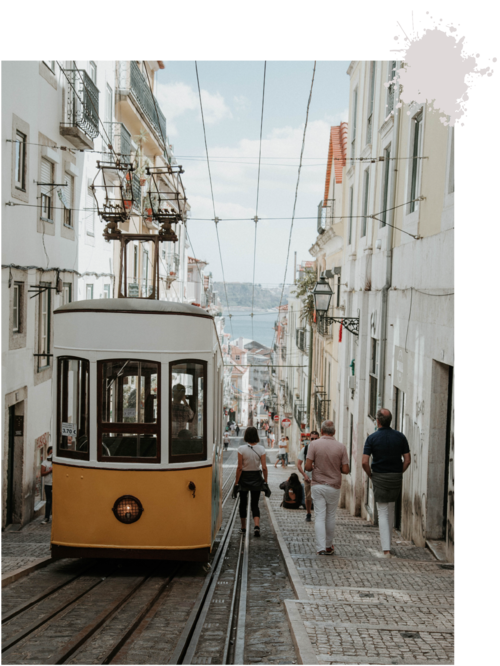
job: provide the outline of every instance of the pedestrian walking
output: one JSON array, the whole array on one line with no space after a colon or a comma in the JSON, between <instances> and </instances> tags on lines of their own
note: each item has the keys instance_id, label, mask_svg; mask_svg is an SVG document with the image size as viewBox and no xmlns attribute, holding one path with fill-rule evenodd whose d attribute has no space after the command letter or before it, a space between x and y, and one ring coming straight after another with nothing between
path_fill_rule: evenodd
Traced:
<instances>
[{"instance_id":1,"label":"pedestrian walking","mask_svg":"<svg viewBox=\"0 0 500 666\"><path fill-rule=\"evenodd\" d=\"M51 518L52 508L52 448L50 445L47 450L47 458L41 462L41 475L44 479L44 486L46 503L45 506L45 517L41 524L47 524Z\"/></svg>"},{"instance_id":2,"label":"pedestrian walking","mask_svg":"<svg viewBox=\"0 0 500 666\"><path fill-rule=\"evenodd\" d=\"M312 518L311 516L312 502L311 490L312 472L308 472L303 469L303 465L305 465L308 449L310 444L306 444L298 454L297 466L299 473L304 477L304 483L303 485L306 511L306 522L311 522ZM320 438L318 431L311 431L310 436L310 443Z\"/></svg>"},{"instance_id":3,"label":"pedestrian walking","mask_svg":"<svg viewBox=\"0 0 500 666\"><path fill-rule=\"evenodd\" d=\"M260 537L260 518L259 501L261 492L268 490L267 485L268 472L266 462L266 452L264 447L260 444L257 429L251 426L246 428L244 438L245 443L238 448L238 464L236 472L235 485L233 496L239 491L240 497L239 511L241 520L241 532L246 533L246 525L248 498L249 491L251 496L251 509L254 522L254 537Z\"/></svg>"},{"instance_id":4,"label":"pedestrian walking","mask_svg":"<svg viewBox=\"0 0 500 666\"><path fill-rule=\"evenodd\" d=\"M289 440L288 436L285 436L284 438L286 443L285 456L285 466L288 466L289 464Z\"/></svg>"},{"instance_id":5,"label":"pedestrian walking","mask_svg":"<svg viewBox=\"0 0 500 666\"><path fill-rule=\"evenodd\" d=\"M385 558L390 558L391 540L394 522L394 515L395 503L401 495L403 474L411 463L411 455L407 439L404 434L391 428L392 414L388 409L380 408L376 415L378 429L367 438L364 447L362 459L362 466L365 472L372 480L375 501L377 505L381 546ZM370 456L372 456L372 462L370 468Z\"/></svg>"},{"instance_id":6,"label":"pedestrian walking","mask_svg":"<svg viewBox=\"0 0 500 666\"><path fill-rule=\"evenodd\" d=\"M295 510L300 509L302 504L302 487L298 476L296 473L292 473L288 479L280 484L280 489L284 490L284 495L282 503L283 508Z\"/></svg>"},{"instance_id":7,"label":"pedestrian walking","mask_svg":"<svg viewBox=\"0 0 500 666\"><path fill-rule=\"evenodd\" d=\"M234 436L235 433L235 429L236 427L234 422L231 422L230 427L231 431L231 435Z\"/></svg>"},{"instance_id":8,"label":"pedestrian walking","mask_svg":"<svg viewBox=\"0 0 500 666\"><path fill-rule=\"evenodd\" d=\"M316 546L318 555L334 555L334 546L335 518L340 496L341 480L341 475L350 473L346 447L335 439L335 427L332 421L327 420L321 424L321 438L309 444L305 466L306 471L312 471L312 498L315 509L315 524Z\"/></svg>"},{"instance_id":9,"label":"pedestrian walking","mask_svg":"<svg viewBox=\"0 0 500 666\"><path fill-rule=\"evenodd\" d=\"M226 431L226 433L224 433L223 443L224 445L224 450L228 451L229 441L229 435Z\"/></svg>"},{"instance_id":10,"label":"pedestrian walking","mask_svg":"<svg viewBox=\"0 0 500 666\"><path fill-rule=\"evenodd\" d=\"M239 425L237 423L236 428L236 436L239 437L240 429Z\"/></svg>"},{"instance_id":11,"label":"pedestrian walking","mask_svg":"<svg viewBox=\"0 0 500 666\"><path fill-rule=\"evenodd\" d=\"M285 454L287 443L286 445L286 440L284 436L282 436L279 442L278 449L278 453L275 464L275 469L280 461L283 468L285 467Z\"/></svg>"}]
</instances>

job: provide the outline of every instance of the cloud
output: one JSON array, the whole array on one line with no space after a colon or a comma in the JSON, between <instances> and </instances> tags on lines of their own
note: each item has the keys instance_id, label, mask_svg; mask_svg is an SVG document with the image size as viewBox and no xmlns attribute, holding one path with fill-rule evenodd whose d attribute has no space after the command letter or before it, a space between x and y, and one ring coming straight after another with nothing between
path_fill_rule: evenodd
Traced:
<instances>
[{"instance_id":1,"label":"cloud","mask_svg":"<svg viewBox=\"0 0 500 666\"><path fill-rule=\"evenodd\" d=\"M347 107L342 111L336 113L332 115L325 115L325 120L331 123L332 126L338 125L342 122L347 122L348 120L349 111Z\"/></svg>"},{"instance_id":2,"label":"cloud","mask_svg":"<svg viewBox=\"0 0 500 666\"><path fill-rule=\"evenodd\" d=\"M200 108L198 92L188 85L182 82L176 82L167 84L158 83L157 88L157 97L161 108L165 111L167 119L169 135L177 135L177 129L175 123L175 119L189 113L195 112L200 117ZM210 125L232 117L231 111L220 93L211 93L202 88L201 93L203 107L203 111L206 124Z\"/></svg>"},{"instance_id":3,"label":"cloud","mask_svg":"<svg viewBox=\"0 0 500 666\"><path fill-rule=\"evenodd\" d=\"M248 106L249 102L249 100L246 96L242 95L238 95L233 97L233 99L236 110L241 111L245 110Z\"/></svg>"}]
</instances>

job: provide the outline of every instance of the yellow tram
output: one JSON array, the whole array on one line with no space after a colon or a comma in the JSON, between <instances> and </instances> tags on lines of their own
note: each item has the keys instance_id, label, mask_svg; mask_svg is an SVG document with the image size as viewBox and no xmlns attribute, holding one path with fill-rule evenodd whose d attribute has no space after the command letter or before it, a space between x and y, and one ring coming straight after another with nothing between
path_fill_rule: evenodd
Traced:
<instances>
[{"instance_id":1,"label":"yellow tram","mask_svg":"<svg viewBox=\"0 0 500 666\"><path fill-rule=\"evenodd\" d=\"M147 299L121 298L72 302L56 310L54 352L57 376L54 397L53 517L51 544L53 557L105 557L167 559L206 561L221 523L222 455L222 356L213 317L197 306Z\"/></svg>"}]
</instances>

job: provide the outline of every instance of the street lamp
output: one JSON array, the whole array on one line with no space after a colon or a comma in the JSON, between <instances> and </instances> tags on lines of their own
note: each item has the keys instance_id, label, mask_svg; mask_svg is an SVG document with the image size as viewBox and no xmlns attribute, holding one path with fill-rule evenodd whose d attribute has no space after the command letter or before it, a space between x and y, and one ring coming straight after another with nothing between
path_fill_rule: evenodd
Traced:
<instances>
[{"instance_id":1,"label":"street lamp","mask_svg":"<svg viewBox=\"0 0 500 666\"><path fill-rule=\"evenodd\" d=\"M359 317L334 317L327 316L333 292L324 274L322 274L313 291L315 309L320 319L327 327L335 322L341 323L348 331L355 335L359 335Z\"/></svg>"},{"instance_id":2,"label":"street lamp","mask_svg":"<svg viewBox=\"0 0 500 666\"><path fill-rule=\"evenodd\" d=\"M323 315L328 312L333 292L324 274L322 274L313 291L314 301L316 310L319 314Z\"/></svg>"}]
</instances>

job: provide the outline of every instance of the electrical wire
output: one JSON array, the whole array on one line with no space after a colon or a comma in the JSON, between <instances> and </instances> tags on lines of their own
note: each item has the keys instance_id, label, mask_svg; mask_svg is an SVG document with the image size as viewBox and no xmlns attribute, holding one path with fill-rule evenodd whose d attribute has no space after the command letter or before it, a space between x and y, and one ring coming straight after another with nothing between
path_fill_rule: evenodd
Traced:
<instances>
[{"instance_id":1,"label":"electrical wire","mask_svg":"<svg viewBox=\"0 0 500 666\"><path fill-rule=\"evenodd\" d=\"M254 308L255 271L256 263L256 245L257 235L258 213L259 192L260 182L261 156L262 141L263 119L264 108L265 90L266 69L267 61L265 61L264 64L263 89L262 98L261 119L260 130L259 153L257 187L256 202L255 225L254 248L253 268L252 289L252 311L251 315L252 319L252 340L254 337L254 328L253 324Z\"/></svg>"},{"instance_id":2,"label":"electrical wire","mask_svg":"<svg viewBox=\"0 0 500 666\"><path fill-rule=\"evenodd\" d=\"M209 156L208 150L205 124L203 110L197 62L195 60L195 65L199 97L202 121L207 162L210 184L211 193L214 215L214 220L217 238L220 259L225 292L227 309L231 327L232 336L234 337L232 324L227 293L226 281L225 279L223 262L219 236L217 224L218 224L218 219L216 215L212 180L211 176Z\"/></svg>"}]
</instances>

